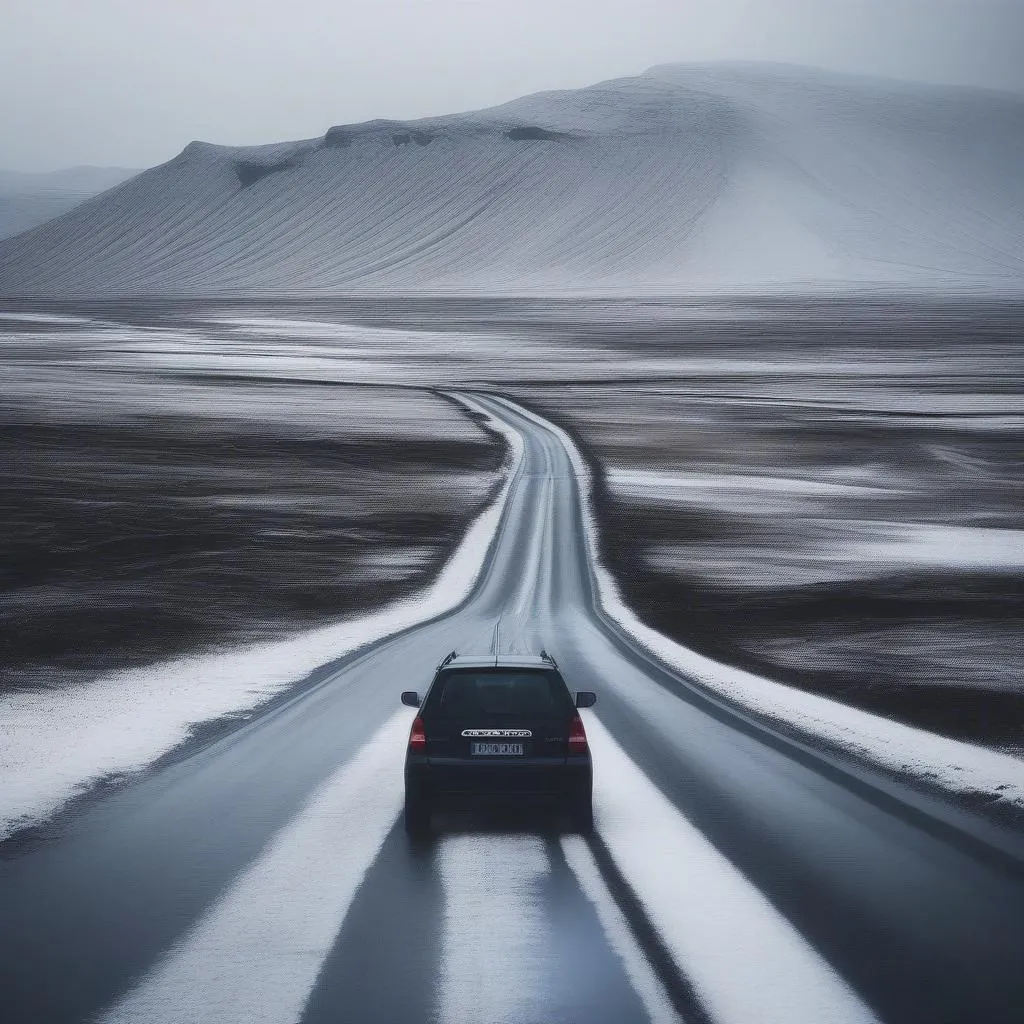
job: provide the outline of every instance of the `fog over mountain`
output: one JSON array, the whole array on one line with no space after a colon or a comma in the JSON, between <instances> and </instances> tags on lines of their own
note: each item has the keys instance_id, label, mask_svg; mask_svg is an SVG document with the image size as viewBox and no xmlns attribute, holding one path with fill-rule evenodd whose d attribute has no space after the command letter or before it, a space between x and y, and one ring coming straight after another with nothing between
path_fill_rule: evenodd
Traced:
<instances>
[{"instance_id":1,"label":"fog over mountain","mask_svg":"<svg viewBox=\"0 0 1024 1024\"><path fill-rule=\"evenodd\" d=\"M114 186L136 174L137 170L123 168L82 166L44 173L18 172L0 169L0 239L25 231L71 209L86 199Z\"/></svg>"},{"instance_id":2,"label":"fog over mountain","mask_svg":"<svg viewBox=\"0 0 1024 1024\"><path fill-rule=\"evenodd\" d=\"M642 74L577 90L536 94L487 110L407 122L381 121L333 127L320 139L236 149L193 141L179 156L22 235L0 243L0 296L217 296L381 293L650 294L873 286L1021 292L1024 279L1024 96L964 88L916 85L779 65L660 65Z\"/></svg>"}]
</instances>

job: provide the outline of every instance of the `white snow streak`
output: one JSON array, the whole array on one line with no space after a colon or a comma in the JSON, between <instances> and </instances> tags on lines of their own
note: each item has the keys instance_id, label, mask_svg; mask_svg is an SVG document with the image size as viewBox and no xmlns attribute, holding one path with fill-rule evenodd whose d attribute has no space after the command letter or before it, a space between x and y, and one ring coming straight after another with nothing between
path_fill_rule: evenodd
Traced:
<instances>
[{"instance_id":1,"label":"white snow streak","mask_svg":"<svg viewBox=\"0 0 1024 1024\"><path fill-rule=\"evenodd\" d=\"M0 839L51 815L73 796L101 778L138 771L185 740L194 724L251 710L322 665L396 632L450 611L466 598L478 577L495 534L525 448L520 434L503 426L500 431L509 441L511 455L505 485L496 500L472 523L461 544L434 583L424 591L373 614L308 632L283 641L248 646L219 654L190 657L116 673L66 689L7 694L0 701ZM487 412L468 399L468 407Z\"/></svg>"},{"instance_id":2,"label":"white snow streak","mask_svg":"<svg viewBox=\"0 0 1024 1024\"><path fill-rule=\"evenodd\" d=\"M595 806L598 828L617 865L640 900L667 947L716 1021L726 1024L862 1024L877 1020L843 981L757 889L688 822L624 752L598 720L590 718L587 727L595 764Z\"/></svg>"},{"instance_id":3,"label":"white snow streak","mask_svg":"<svg viewBox=\"0 0 1024 1024\"><path fill-rule=\"evenodd\" d=\"M578 836L562 836L561 845L567 862L574 873L585 895L594 907L608 942L620 959L632 987L643 1005L651 1024L680 1024L680 1017L675 1011L661 982L655 974L622 913L607 890L591 852L585 841Z\"/></svg>"},{"instance_id":4,"label":"white snow streak","mask_svg":"<svg viewBox=\"0 0 1024 1024\"><path fill-rule=\"evenodd\" d=\"M597 525L593 510L590 469L569 436L560 428L512 402L504 404L557 435L567 450L580 486L583 522L599 600L604 610L641 646L700 686L759 716L798 730L812 740L821 741L899 775L910 776L955 794L986 794L996 800L1024 808L1024 760L904 725L715 661L686 648L642 623L623 599L612 574L601 564L597 544Z\"/></svg>"},{"instance_id":5,"label":"white snow streak","mask_svg":"<svg viewBox=\"0 0 1024 1024\"><path fill-rule=\"evenodd\" d=\"M412 715L400 712L391 718L355 757L322 785L290 824L275 837L262 855L138 986L101 1018L101 1024L194 1024L199 1021L215 1021L219 1024L290 1024L299 1018L359 885L397 818L401 803L401 774L396 772Z\"/></svg>"},{"instance_id":6,"label":"white snow streak","mask_svg":"<svg viewBox=\"0 0 1024 1024\"><path fill-rule=\"evenodd\" d=\"M440 1019L451 1024L514 1024L544 1020L544 996L551 970L549 914L540 888L551 868L540 838L485 834L443 838L436 861L444 889L444 920L441 938Z\"/></svg>"}]
</instances>

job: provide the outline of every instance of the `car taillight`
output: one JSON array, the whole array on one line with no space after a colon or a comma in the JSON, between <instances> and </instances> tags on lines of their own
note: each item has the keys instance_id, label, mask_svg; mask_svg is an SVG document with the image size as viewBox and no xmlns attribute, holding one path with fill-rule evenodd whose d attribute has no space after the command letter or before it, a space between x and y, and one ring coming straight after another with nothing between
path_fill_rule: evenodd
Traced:
<instances>
[{"instance_id":1,"label":"car taillight","mask_svg":"<svg viewBox=\"0 0 1024 1024\"><path fill-rule=\"evenodd\" d=\"M426 748L426 735L423 721L421 717L416 717L413 723L409 740L409 750L417 752L424 752Z\"/></svg>"},{"instance_id":2,"label":"car taillight","mask_svg":"<svg viewBox=\"0 0 1024 1024\"><path fill-rule=\"evenodd\" d=\"M588 743L583 723L580 716L576 713L573 717L570 723L568 745L569 754L574 754L586 753L588 749Z\"/></svg>"}]
</instances>

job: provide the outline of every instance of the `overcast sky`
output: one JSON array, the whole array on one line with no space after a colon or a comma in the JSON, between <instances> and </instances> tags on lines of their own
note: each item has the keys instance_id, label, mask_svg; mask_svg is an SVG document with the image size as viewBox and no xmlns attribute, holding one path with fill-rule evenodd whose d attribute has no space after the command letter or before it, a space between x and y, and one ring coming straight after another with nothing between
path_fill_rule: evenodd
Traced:
<instances>
[{"instance_id":1,"label":"overcast sky","mask_svg":"<svg viewBox=\"0 0 1024 1024\"><path fill-rule=\"evenodd\" d=\"M484 107L543 89L581 86L673 60L765 59L932 81L976 84L1024 92L1024 0L2 0L0 58L0 168L44 170L80 164L150 166L175 156L192 138L226 144L249 144L318 136L334 124L384 117L405 118Z\"/></svg>"}]
</instances>

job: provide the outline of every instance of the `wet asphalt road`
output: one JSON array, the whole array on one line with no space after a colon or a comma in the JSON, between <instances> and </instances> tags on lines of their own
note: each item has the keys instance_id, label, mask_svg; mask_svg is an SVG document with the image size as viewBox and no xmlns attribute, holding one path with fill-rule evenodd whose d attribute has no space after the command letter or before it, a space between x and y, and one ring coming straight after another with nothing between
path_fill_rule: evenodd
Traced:
<instances>
[{"instance_id":1,"label":"wet asphalt road","mask_svg":"<svg viewBox=\"0 0 1024 1024\"><path fill-rule=\"evenodd\" d=\"M958 810L933 807L885 779L796 745L733 714L632 649L596 612L572 464L556 435L493 398L478 401L523 432L527 446L495 544L474 594L461 609L338 663L252 719L184 750L141 778L79 803L37 836L8 844L0 861L0 1020L14 1024L91 1021L444 1022L577 1022L621 1024L653 1018L821 1024L856 1019L912 1024L1018 1024L1024 1017L1024 873L1008 836L1000 853L991 848L987 826ZM598 690L599 704L586 720L595 742L596 837L586 844L543 816L440 815L430 842L410 844L398 816L404 729L399 692L424 688L444 653L490 651L499 617L501 650L554 652L571 688ZM689 883L702 866L729 884L718 903L710 884L695 896ZM337 792L333 812L316 794ZM615 754L630 771L610 775ZM756 964L782 965L763 979Z\"/></svg>"}]
</instances>

